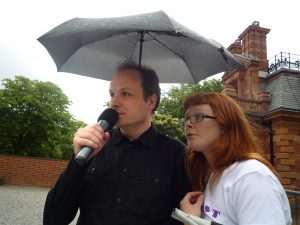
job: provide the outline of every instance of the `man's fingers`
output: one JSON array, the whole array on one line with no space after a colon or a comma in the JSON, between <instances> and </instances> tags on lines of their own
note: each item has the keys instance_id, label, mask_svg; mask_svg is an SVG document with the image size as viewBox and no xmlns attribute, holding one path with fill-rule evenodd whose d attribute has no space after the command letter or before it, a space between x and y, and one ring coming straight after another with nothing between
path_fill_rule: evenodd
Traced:
<instances>
[{"instance_id":1,"label":"man's fingers","mask_svg":"<svg viewBox=\"0 0 300 225\"><path fill-rule=\"evenodd\" d=\"M83 148L85 146L95 149L99 148L103 145L104 141L104 133L102 129L98 124L93 124L95 125L85 127L83 128L79 128L75 134L73 140L74 149L76 156L82 147Z\"/></svg>"},{"instance_id":2,"label":"man's fingers","mask_svg":"<svg viewBox=\"0 0 300 225\"><path fill-rule=\"evenodd\" d=\"M94 149L94 150L90 156L90 158L94 157L97 153L98 155L99 150L100 152L102 148L108 140L110 136L108 132L105 132L104 134L103 141L101 145L95 148Z\"/></svg>"},{"instance_id":3,"label":"man's fingers","mask_svg":"<svg viewBox=\"0 0 300 225\"><path fill-rule=\"evenodd\" d=\"M94 125L96 126L90 126L83 128L79 128L75 135L75 137L83 139L88 139L95 142L99 142L103 140L103 132L102 128L98 125Z\"/></svg>"}]
</instances>

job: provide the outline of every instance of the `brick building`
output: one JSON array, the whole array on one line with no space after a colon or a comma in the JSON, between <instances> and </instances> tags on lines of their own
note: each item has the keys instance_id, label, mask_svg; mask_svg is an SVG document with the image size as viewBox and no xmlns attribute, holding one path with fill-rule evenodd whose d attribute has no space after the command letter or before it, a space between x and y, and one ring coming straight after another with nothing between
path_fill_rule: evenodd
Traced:
<instances>
[{"instance_id":1,"label":"brick building","mask_svg":"<svg viewBox=\"0 0 300 225\"><path fill-rule=\"evenodd\" d=\"M281 176L281 180L285 188L300 190L300 86L300 55L296 55L288 53L280 53L271 59L267 60L267 35L271 29L260 27L259 22L255 21L242 32L234 43L229 46L228 50L232 52L246 67L225 73L222 78L222 82L225 86L224 93L232 97L239 103L246 113L251 121L258 125L256 130L264 149L264 153L267 159L269 159Z\"/></svg>"}]
</instances>

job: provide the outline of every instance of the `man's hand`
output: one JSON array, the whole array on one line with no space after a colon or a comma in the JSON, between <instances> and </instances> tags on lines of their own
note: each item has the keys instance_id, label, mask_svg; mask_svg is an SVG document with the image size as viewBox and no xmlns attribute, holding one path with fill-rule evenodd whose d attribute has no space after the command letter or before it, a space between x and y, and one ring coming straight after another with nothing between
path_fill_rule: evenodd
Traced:
<instances>
[{"instance_id":1,"label":"man's hand","mask_svg":"<svg viewBox=\"0 0 300 225\"><path fill-rule=\"evenodd\" d=\"M95 156L103 147L109 138L109 134L108 132L104 132L103 130L98 124L94 124L94 125L87 126L83 128L79 128L75 134L73 140L74 151L75 157L76 157L80 150L84 147L89 147L93 149L95 149L94 150L89 157L89 159Z\"/></svg>"}]
</instances>

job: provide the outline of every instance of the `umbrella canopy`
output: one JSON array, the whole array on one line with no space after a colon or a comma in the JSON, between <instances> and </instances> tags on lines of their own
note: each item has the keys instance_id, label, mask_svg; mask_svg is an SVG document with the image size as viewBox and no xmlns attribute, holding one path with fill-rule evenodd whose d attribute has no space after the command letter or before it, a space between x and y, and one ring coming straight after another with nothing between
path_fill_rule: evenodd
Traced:
<instances>
[{"instance_id":1,"label":"umbrella canopy","mask_svg":"<svg viewBox=\"0 0 300 225\"><path fill-rule=\"evenodd\" d=\"M228 50L214 40L208 39L198 34L178 23L162 11L152 13L142 14L132 16L111 18L74 18L54 28L39 38L38 41L43 44L55 62L59 72L68 72L106 80L110 80L118 64L125 61L135 61L155 69L162 83L196 83L209 76L217 73L234 69L242 66Z\"/></svg>"}]
</instances>

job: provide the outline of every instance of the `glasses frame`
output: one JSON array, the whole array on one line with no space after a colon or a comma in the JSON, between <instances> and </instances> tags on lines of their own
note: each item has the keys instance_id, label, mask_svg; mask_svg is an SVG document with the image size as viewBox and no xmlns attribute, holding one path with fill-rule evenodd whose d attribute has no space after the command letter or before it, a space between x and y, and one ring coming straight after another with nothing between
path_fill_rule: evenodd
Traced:
<instances>
[{"instance_id":1,"label":"glasses frame","mask_svg":"<svg viewBox=\"0 0 300 225\"><path fill-rule=\"evenodd\" d=\"M198 113L196 114L195 114L181 118L180 121L182 125L182 126L186 126L185 125L188 120L190 120L190 123L193 124L200 122L202 122L205 118L216 119L218 118L214 116L212 116L206 115L202 113Z\"/></svg>"}]
</instances>

